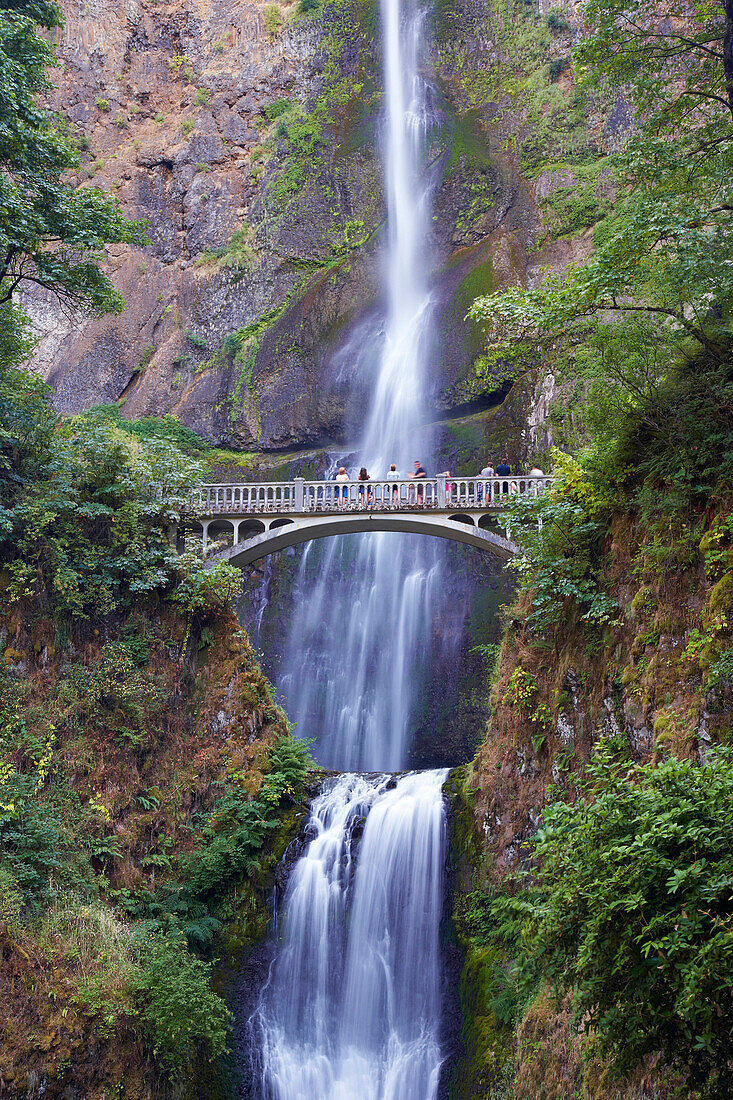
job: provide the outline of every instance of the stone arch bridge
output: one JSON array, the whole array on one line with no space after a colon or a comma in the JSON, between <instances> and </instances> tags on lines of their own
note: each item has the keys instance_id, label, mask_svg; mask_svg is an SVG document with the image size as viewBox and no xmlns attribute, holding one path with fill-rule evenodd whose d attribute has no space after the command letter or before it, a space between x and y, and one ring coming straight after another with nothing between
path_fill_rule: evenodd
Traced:
<instances>
[{"instance_id":1,"label":"stone arch bridge","mask_svg":"<svg viewBox=\"0 0 733 1100\"><path fill-rule=\"evenodd\" d=\"M249 565L272 553L310 540L337 535L375 531L397 531L431 535L470 545L506 561L518 553L518 546L490 529L493 518L513 494L537 496L551 484L551 476L521 476L481 478L453 478L442 476L417 480L371 480L367 482L310 481L300 478L284 482L203 485L193 501L197 522L186 527L200 532L209 561L226 561L239 566Z\"/></svg>"}]
</instances>

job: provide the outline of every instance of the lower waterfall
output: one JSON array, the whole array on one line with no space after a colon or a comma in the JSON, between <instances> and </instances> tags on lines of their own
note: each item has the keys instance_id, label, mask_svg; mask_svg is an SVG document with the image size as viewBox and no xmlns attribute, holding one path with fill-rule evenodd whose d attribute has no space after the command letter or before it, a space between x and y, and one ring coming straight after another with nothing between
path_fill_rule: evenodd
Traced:
<instances>
[{"instance_id":1,"label":"lower waterfall","mask_svg":"<svg viewBox=\"0 0 733 1100\"><path fill-rule=\"evenodd\" d=\"M293 869L281 911L277 954L251 1024L262 1096L268 1100L435 1100L440 1069L441 963L439 944L447 824L442 793L447 771L427 771L399 776L346 774L327 782L311 808L306 849Z\"/></svg>"}]
</instances>

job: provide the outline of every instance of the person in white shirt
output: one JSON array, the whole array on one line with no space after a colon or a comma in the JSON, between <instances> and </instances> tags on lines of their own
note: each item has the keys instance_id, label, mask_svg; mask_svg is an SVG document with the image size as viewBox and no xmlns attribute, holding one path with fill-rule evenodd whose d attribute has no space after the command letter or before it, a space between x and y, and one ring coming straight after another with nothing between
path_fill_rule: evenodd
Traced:
<instances>
[{"instance_id":1,"label":"person in white shirt","mask_svg":"<svg viewBox=\"0 0 733 1100\"><path fill-rule=\"evenodd\" d=\"M489 461L480 472L479 477L490 478L495 476L495 471L493 466ZM477 487L477 497L479 501L482 499L485 490L487 501L488 501L490 493L490 489L489 485L483 486L480 482Z\"/></svg>"},{"instance_id":2,"label":"person in white shirt","mask_svg":"<svg viewBox=\"0 0 733 1100\"><path fill-rule=\"evenodd\" d=\"M350 479L344 467L340 467L335 479L338 482L348 483ZM344 484L343 493L343 500L346 501L348 494L348 488ZM336 489L338 505L341 506L341 491L342 490Z\"/></svg>"},{"instance_id":3,"label":"person in white shirt","mask_svg":"<svg viewBox=\"0 0 733 1100\"><path fill-rule=\"evenodd\" d=\"M396 468L396 464L392 463L389 470L386 475L386 480L396 481L400 480L400 475ZM393 485L392 490L392 503L396 505L398 498L398 489L397 485Z\"/></svg>"}]
</instances>

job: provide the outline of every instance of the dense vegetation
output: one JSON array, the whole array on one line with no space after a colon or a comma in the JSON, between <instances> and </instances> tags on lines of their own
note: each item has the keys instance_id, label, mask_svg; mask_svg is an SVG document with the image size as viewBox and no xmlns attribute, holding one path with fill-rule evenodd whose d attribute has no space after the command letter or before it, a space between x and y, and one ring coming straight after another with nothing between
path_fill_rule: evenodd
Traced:
<instances>
[{"instance_id":1,"label":"dense vegetation","mask_svg":"<svg viewBox=\"0 0 733 1100\"><path fill-rule=\"evenodd\" d=\"M170 752L201 753L212 740L190 706L195 683L186 668L205 654L220 627L231 636L228 604L240 581L229 568L206 570L195 553L179 558L168 542L167 523L186 514L199 468L158 426L151 437L118 427L102 412L58 424L42 382L8 366L0 374L0 584L3 593L0 728L0 923L27 958L35 949L64 966L73 990L70 1003L91 1013L94 1027L105 1036L122 1020L148 1040L161 1065L174 1073L185 1069L201 1044L211 1058L225 1050L229 1015L220 997L209 990L210 965L194 953L211 949L220 928L238 912L232 895L239 883L256 881L268 864L268 841L282 826L283 813L303 794L309 763L306 749L288 735L259 672L241 698L249 712L261 705L280 731L261 756L258 773L218 756L205 757L191 776L167 758Z\"/></svg>"},{"instance_id":2,"label":"dense vegetation","mask_svg":"<svg viewBox=\"0 0 733 1100\"><path fill-rule=\"evenodd\" d=\"M239 572L228 567L205 568L199 554L177 554L168 530L191 515L191 493L202 478L206 444L171 417L125 423L116 408L101 408L62 422L52 408L50 389L23 365L32 347L25 316L13 298L26 282L40 285L67 305L99 314L125 305L99 266L108 242L143 243L144 235L102 191L68 186L64 174L77 160L76 139L64 122L38 105L56 54L48 33L63 23L55 4L0 4L0 766L0 965L4 1015L0 1039L3 1086L29 1095L43 1080L85 1096L125 1088L147 1094L157 1072L181 1076L196 1057L217 1058L228 1045L230 1012L211 987L212 953L222 928L240 922L242 939L261 931L267 917L258 891L286 817L303 794L310 764L306 748L294 740L229 606L239 587Z\"/></svg>"},{"instance_id":3,"label":"dense vegetation","mask_svg":"<svg viewBox=\"0 0 733 1100\"><path fill-rule=\"evenodd\" d=\"M671 13L645 1L607 0L583 8L590 27L573 58L576 79L588 95L631 98L636 124L624 143L606 149L618 194L612 212L595 227L592 258L536 286L478 299L471 313L486 326L492 355L539 343L573 401L572 429L552 456L555 485L541 500L511 502L506 521L521 546L519 596L510 614L494 698L494 737L502 735L552 781L538 827L521 847L523 871L463 898L457 909L458 930L469 953L464 979L487 1043L475 1060L488 1095L597 1096L730 1096L733 1029L733 909L731 905L733 681L733 335L730 327L733 191L733 130L729 44L732 28L721 5ZM585 1037L560 1066L549 1064L553 1044L574 1032ZM628 715L639 714L640 742L621 732Z\"/></svg>"}]
</instances>

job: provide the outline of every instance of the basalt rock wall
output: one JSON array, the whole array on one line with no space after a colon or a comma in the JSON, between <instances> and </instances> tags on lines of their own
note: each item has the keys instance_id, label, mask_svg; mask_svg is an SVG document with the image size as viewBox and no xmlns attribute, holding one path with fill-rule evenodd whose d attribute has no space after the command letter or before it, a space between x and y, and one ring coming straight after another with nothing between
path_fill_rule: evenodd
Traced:
<instances>
[{"instance_id":1,"label":"basalt rock wall","mask_svg":"<svg viewBox=\"0 0 733 1100\"><path fill-rule=\"evenodd\" d=\"M306 14L291 5L235 0L223 4L183 0L137 0L120 8L104 2L90 6L68 0L54 104L77 130L83 156L75 184L100 187L118 196L126 214L148 221L149 246L113 248L107 267L129 303L123 314L98 320L65 315L51 298L34 295L26 303L41 337L35 365L54 386L58 410L68 414L96 404L121 401L126 417L172 412L212 443L250 452L281 450L341 441L356 427L346 412L357 388L346 337L368 312L379 309L380 251L384 206L376 147L381 99L378 12L371 0L333 0ZM536 278L541 266L559 267L589 251L591 227L610 201L602 170L602 120L580 114L565 57L578 32L572 12L552 34L541 9L494 10L486 0L463 0L453 7L435 5L434 114L430 162L437 179L434 221L435 287L441 306L430 406L436 419L481 413L473 429L479 451L494 428L484 423L483 405L494 403L500 366L482 356L482 336L464 317L476 294ZM569 152L584 168L557 167ZM531 76L533 91L517 93Z\"/></svg>"}]
</instances>

